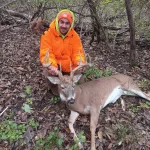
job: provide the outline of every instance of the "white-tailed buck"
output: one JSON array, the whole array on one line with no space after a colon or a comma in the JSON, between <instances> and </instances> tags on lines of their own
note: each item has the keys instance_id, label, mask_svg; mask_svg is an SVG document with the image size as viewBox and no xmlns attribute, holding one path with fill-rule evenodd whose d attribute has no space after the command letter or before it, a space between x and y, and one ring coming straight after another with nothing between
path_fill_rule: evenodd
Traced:
<instances>
[{"instance_id":1,"label":"white-tailed buck","mask_svg":"<svg viewBox=\"0 0 150 150\"><path fill-rule=\"evenodd\" d=\"M73 127L73 125L80 113L81 114L90 114L90 121L91 141L91 150L96 150L95 145L95 132L100 112L104 107L111 103L115 103L117 99L118 99L123 95L128 95L139 96L150 101L150 96L147 94L141 91L134 82L131 77L122 74L114 75L109 77L105 77L93 80L79 85L75 85L76 82L80 79L81 75L74 75L75 71L82 67L89 64L84 64L86 65L79 66L72 71L71 70L70 76L64 75L64 77L60 71L59 70L58 77L49 76L48 78L52 84L58 84L59 92L61 100L66 102L69 107L71 111L71 112L69 120L69 127L71 132L71 134L72 132L77 139L77 136ZM83 147L81 143L79 143L79 149L83 150Z\"/></svg>"}]
</instances>

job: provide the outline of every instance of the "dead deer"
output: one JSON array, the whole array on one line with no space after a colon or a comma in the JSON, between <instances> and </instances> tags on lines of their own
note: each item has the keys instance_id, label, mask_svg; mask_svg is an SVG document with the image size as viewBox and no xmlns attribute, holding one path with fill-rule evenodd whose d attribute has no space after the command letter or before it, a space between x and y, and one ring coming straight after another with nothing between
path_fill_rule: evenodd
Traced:
<instances>
[{"instance_id":1,"label":"dead deer","mask_svg":"<svg viewBox=\"0 0 150 150\"><path fill-rule=\"evenodd\" d=\"M58 77L48 76L49 81L54 84L58 84L59 92L60 97L62 101L66 102L71 112L69 119L69 128L71 132L72 133L73 133L75 138L77 138L73 125L80 114L89 114L90 116L90 120L91 142L91 150L96 150L95 143L95 132L99 116L101 110L109 104L114 103L123 95L139 96L145 99L150 101L150 95L147 94L141 91L135 83L131 77L122 74L114 75L109 77L105 77L93 80L79 85L75 85L75 83L79 80L82 75L81 74L75 75L76 70L77 70L88 65L87 62L86 64L78 66L73 70L71 71L70 76L64 75L62 75L61 71L58 71ZM78 145L80 150L83 150L83 146L80 142ZM49 66L47 65L47 63L45 67Z\"/></svg>"}]
</instances>

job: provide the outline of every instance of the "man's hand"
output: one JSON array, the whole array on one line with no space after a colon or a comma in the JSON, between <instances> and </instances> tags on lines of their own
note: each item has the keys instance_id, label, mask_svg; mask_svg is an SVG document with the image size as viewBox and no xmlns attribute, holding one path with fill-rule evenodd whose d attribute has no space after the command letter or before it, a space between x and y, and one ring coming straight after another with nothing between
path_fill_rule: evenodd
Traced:
<instances>
[{"instance_id":1,"label":"man's hand","mask_svg":"<svg viewBox=\"0 0 150 150\"><path fill-rule=\"evenodd\" d=\"M58 75L58 69L57 68L53 66L49 66L48 68L48 72L52 75Z\"/></svg>"}]
</instances>

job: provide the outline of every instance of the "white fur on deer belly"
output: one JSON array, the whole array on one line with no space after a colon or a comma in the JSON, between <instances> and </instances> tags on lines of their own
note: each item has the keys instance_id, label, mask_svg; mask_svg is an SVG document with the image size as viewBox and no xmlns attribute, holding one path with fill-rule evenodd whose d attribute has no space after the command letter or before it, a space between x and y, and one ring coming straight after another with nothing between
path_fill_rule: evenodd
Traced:
<instances>
[{"instance_id":1,"label":"white fur on deer belly","mask_svg":"<svg viewBox=\"0 0 150 150\"><path fill-rule=\"evenodd\" d=\"M123 94L123 90L119 87L121 86L117 86L112 92L112 94L111 92L107 99L105 103L104 104L103 108L109 104L111 103L115 103L119 97Z\"/></svg>"}]
</instances>

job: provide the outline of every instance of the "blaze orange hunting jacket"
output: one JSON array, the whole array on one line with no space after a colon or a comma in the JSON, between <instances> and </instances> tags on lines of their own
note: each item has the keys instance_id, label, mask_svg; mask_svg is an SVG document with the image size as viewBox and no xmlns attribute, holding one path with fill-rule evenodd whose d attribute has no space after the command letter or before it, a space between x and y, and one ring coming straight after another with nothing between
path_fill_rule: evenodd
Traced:
<instances>
[{"instance_id":1,"label":"blaze orange hunting jacket","mask_svg":"<svg viewBox=\"0 0 150 150\"><path fill-rule=\"evenodd\" d=\"M62 71L65 72L70 72L70 62L72 65L72 69L73 69L77 66L77 62L81 62L80 61L81 58L82 62L85 62L85 58L83 49L81 41L78 34L77 34L73 28L71 28L67 34L63 37L59 32L56 28L56 18L50 25L50 26L49 30L44 33L41 38L40 49L40 60L43 65L44 61L44 58L46 54L47 51L49 51L49 62L52 63L52 66L58 67L59 64L61 64Z\"/></svg>"}]
</instances>

